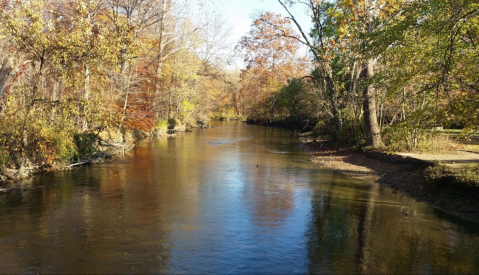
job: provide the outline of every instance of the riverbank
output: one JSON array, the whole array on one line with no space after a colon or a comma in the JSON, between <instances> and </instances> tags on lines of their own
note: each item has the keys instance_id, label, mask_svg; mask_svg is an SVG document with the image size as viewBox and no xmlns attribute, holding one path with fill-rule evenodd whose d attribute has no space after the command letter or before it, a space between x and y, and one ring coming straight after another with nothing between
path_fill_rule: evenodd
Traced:
<instances>
[{"instance_id":1,"label":"riverbank","mask_svg":"<svg viewBox=\"0 0 479 275\"><path fill-rule=\"evenodd\" d=\"M94 135L94 138L87 144L87 154L83 154L80 158L67 163L63 162L57 162L52 165L46 165L34 164L27 160L25 165L19 168L7 167L0 169L0 194L7 192L11 189L16 189L16 184L19 180L29 178L39 174L50 172L69 170L79 166L102 163L111 158L123 155L135 147L139 141L149 137L168 137L191 131L194 127L179 123L178 125L167 128L154 128L148 132L139 130L116 132L118 131L104 131Z\"/></svg>"},{"instance_id":2,"label":"riverbank","mask_svg":"<svg viewBox=\"0 0 479 275\"><path fill-rule=\"evenodd\" d=\"M424 177L424 170L433 165L433 161L428 161L427 157L411 157L411 155L388 155L387 153L375 151L365 153L356 151L352 148L348 147L343 147L336 143L310 138L300 138L302 145L311 155L311 161L321 166L365 181L374 182L391 187L394 193L400 192L413 198L417 201L423 201L428 203L436 208L448 213L479 223L479 201L476 192L460 188L449 188L443 185L439 185L434 182L426 181ZM448 161L452 164L456 164L454 160L451 160L450 155L433 155L436 161ZM477 161L470 158L462 158L462 163ZM459 151L456 158L461 160L461 154Z\"/></svg>"}]
</instances>

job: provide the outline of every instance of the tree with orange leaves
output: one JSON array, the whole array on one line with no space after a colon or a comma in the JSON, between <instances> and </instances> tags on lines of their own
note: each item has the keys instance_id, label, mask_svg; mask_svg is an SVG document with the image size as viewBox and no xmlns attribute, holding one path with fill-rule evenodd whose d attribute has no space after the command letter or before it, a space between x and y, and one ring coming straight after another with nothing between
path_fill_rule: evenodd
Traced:
<instances>
[{"instance_id":1,"label":"tree with orange leaves","mask_svg":"<svg viewBox=\"0 0 479 275\"><path fill-rule=\"evenodd\" d=\"M282 86L286 84L288 79L304 75L306 67L306 59L300 55L300 43L293 37L298 37L291 25L291 21L277 14L266 12L253 21L248 35L242 37L236 49L242 54L246 67L241 73L241 100L243 106L249 106L247 110L243 110L251 119L262 120L269 119L270 121L274 120L277 103L276 94Z\"/></svg>"}]
</instances>

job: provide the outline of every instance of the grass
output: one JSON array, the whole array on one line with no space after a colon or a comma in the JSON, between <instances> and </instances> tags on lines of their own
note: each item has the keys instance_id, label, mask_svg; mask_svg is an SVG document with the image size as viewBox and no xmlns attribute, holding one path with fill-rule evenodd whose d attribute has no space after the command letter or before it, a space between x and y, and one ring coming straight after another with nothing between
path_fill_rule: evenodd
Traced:
<instances>
[{"instance_id":1,"label":"grass","mask_svg":"<svg viewBox=\"0 0 479 275\"><path fill-rule=\"evenodd\" d=\"M456 129L445 129L438 132L442 134L447 134L457 139L464 139L479 138L479 131L475 131Z\"/></svg>"},{"instance_id":2,"label":"grass","mask_svg":"<svg viewBox=\"0 0 479 275\"><path fill-rule=\"evenodd\" d=\"M451 139L449 135L441 134L437 134L439 135L432 135L428 136L423 140L420 141L417 146L416 150L423 153L440 153L444 152L449 151L457 146L457 142Z\"/></svg>"},{"instance_id":3,"label":"grass","mask_svg":"<svg viewBox=\"0 0 479 275\"><path fill-rule=\"evenodd\" d=\"M466 146L466 150L479 153L479 144L467 144Z\"/></svg>"},{"instance_id":4,"label":"grass","mask_svg":"<svg viewBox=\"0 0 479 275\"><path fill-rule=\"evenodd\" d=\"M436 187L441 188L458 188L470 190L479 190L479 163L472 163L464 165L460 168L453 169L443 164L439 163L431 167L428 167L424 172L425 179L430 182Z\"/></svg>"}]
</instances>

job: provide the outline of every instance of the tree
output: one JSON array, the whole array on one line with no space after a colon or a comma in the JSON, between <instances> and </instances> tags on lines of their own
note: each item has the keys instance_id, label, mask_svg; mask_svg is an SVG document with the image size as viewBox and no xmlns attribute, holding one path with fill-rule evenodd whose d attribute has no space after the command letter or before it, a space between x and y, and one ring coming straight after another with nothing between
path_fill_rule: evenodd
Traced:
<instances>
[{"instance_id":1,"label":"tree","mask_svg":"<svg viewBox=\"0 0 479 275\"><path fill-rule=\"evenodd\" d=\"M337 101L338 91L334 81L333 72L331 66L331 62L334 56L329 50L331 47L330 43L335 41L325 36L325 22L328 18L322 13L325 4L329 6L329 4L323 1L312 1L306 2L298 1L299 2L305 4L309 12L314 25L314 29L313 40L308 36L289 9L286 4L287 2L291 5L297 1L289 1L279 0L278 1L286 11L301 33L301 40L298 36L296 39L308 47L313 55L316 62L326 83L326 86L329 94L331 107L333 115L335 130L335 137L337 140L342 127L342 122L340 109Z\"/></svg>"},{"instance_id":2,"label":"tree","mask_svg":"<svg viewBox=\"0 0 479 275\"><path fill-rule=\"evenodd\" d=\"M375 55L374 46L375 42L371 38L374 32L387 26L393 20L402 13L399 8L402 0L385 1L381 0L367 0L363 1L351 0L342 0L335 3L327 1L287 1L287 4L302 3L306 6L314 24L312 34L315 39L315 44L308 38L286 5L286 1L278 0L291 17L301 31L303 39L303 43L311 49L328 83L332 96L335 92L330 62L332 60L331 51L339 47L348 47L361 53L357 56L361 69L361 80L363 103L363 115L367 145L381 148L383 144L377 118L376 96L374 79L375 71ZM332 27L336 29L337 36L333 38L328 37L328 30Z\"/></svg>"},{"instance_id":3,"label":"tree","mask_svg":"<svg viewBox=\"0 0 479 275\"><path fill-rule=\"evenodd\" d=\"M397 9L391 9L387 23L379 26L369 37L371 47L370 51L382 68L378 73L375 83L387 88L386 116L393 130L387 132L389 142L413 150L434 126L455 127L467 127L470 131L477 127L477 84L474 76L478 73L473 64L479 61L476 52L478 7L474 1L406 1L399 3Z\"/></svg>"},{"instance_id":4,"label":"tree","mask_svg":"<svg viewBox=\"0 0 479 275\"><path fill-rule=\"evenodd\" d=\"M290 25L290 21L276 14L266 12L258 17L253 23L247 36L242 37L236 49L242 53L246 67L241 73L241 82L243 86L243 96L247 101L249 106L255 106L249 112L251 116L257 116L257 118L264 118L267 112L270 120L274 119L277 102L275 94L281 87L287 83L287 79L297 76L302 76L305 71L306 61L304 57L299 56L298 52L300 45L297 40L292 37L297 37Z\"/></svg>"}]
</instances>

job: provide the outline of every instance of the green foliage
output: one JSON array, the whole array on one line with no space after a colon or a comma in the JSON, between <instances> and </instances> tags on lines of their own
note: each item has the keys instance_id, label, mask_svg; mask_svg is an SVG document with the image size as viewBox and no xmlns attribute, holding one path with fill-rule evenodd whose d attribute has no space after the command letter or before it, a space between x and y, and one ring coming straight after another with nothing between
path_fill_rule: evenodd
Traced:
<instances>
[{"instance_id":1,"label":"green foliage","mask_svg":"<svg viewBox=\"0 0 479 275\"><path fill-rule=\"evenodd\" d=\"M479 189L479 164L475 164L471 163L466 165L460 169L457 173L456 177L460 183L464 184L465 186L470 187L477 189Z\"/></svg>"},{"instance_id":2,"label":"green foliage","mask_svg":"<svg viewBox=\"0 0 479 275\"><path fill-rule=\"evenodd\" d=\"M183 100L180 110L181 110L180 115L181 118L183 122L187 122L192 123L194 122L193 114L196 108L195 104L194 103L187 100Z\"/></svg>"},{"instance_id":3,"label":"green foliage","mask_svg":"<svg viewBox=\"0 0 479 275\"><path fill-rule=\"evenodd\" d=\"M167 128L170 129L174 129L181 126L181 124L182 124L180 120L174 118L170 118L167 120L168 124Z\"/></svg>"},{"instance_id":4,"label":"green foliage","mask_svg":"<svg viewBox=\"0 0 479 275\"><path fill-rule=\"evenodd\" d=\"M384 139L389 151L392 152L410 151L415 152L440 153L449 150L454 146L454 142L450 139L448 135L441 134L432 127L428 128L420 127L413 127L409 122L405 121L393 125L384 129Z\"/></svg>"},{"instance_id":5,"label":"green foliage","mask_svg":"<svg viewBox=\"0 0 479 275\"><path fill-rule=\"evenodd\" d=\"M3 146L0 146L0 170L5 167L9 160L10 160L10 156Z\"/></svg>"},{"instance_id":6,"label":"green foliage","mask_svg":"<svg viewBox=\"0 0 479 275\"><path fill-rule=\"evenodd\" d=\"M363 125L357 125L357 121L353 119L344 119L343 125L341 130L339 134L339 141L354 145L360 145L364 143L365 141L363 134L361 129L364 129ZM362 120L359 122L362 123Z\"/></svg>"},{"instance_id":7,"label":"green foliage","mask_svg":"<svg viewBox=\"0 0 479 275\"><path fill-rule=\"evenodd\" d=\"M78 148L74 141L73 136L70 132L59 130L61 129L54 129L49 127L41 128L41 134L46 140L50 140L55 150L55 159L61 162L70 162L74 157L78 156Z\"/></svg>"},{"instance_id":8,"label":"green foliage","mask_svg":"<svg viewBox=\"0 0 479 275\"><path fill-rule=\"evenodd\" d=\"M318 121L313 128L313 132L315 136L325 136L329 138L327 139L331 139L333 135L334 137L335 131L334 126L331 118L329 121L323 120Z\"/></svg>"},{"instance_id":9,"label":"green foliage","mask_svg":"<svg viewBox=\"0 0 479 275\"><path fill-rule=\"evenodd\" d=\"M173 118L168 118L167 122L168 124L168 129L173 129L177 124L177 119Z\"/></svg>"},{"instance_id":10,"label":"green foliage","mask_svg":"<svg viewBox=\"0 0 479 275\"><path fill-rule=\"evenodd\" d=\"M159 120L161 121L157 122L156 127L157 128L161 130L161 129L166 130L168 128L168 124L169 124L168 120Z\"/></svg>"},{"instance_id":11,"label":"green foliage","mask_svg":"<svg viewBox=\"0 0 479 275\"><path fill-rule=\"evenodd\" d=\"M79 160L86 157L92 157L97 151L95 144L98 139L97 135L90 133L86 133L88 134L75 134L73 140L76 146L77 150L75 157L78 161Z\"/></svg>"},{"instance_id":12,"label":"green foliage","mask_svg":"<svg viewBox=\"0 0 479 275\"><path fill-rule=\"evenodd\" d=\"M424 178L427 180L435 180L439 179L443 177L447 174L447 176L451 176L452 175L450 170L448 169L446 169L446 165L444 165L439 162L440 163L437 163L433 166L431 166L425 169L424 174Z\"/></svg>"},{"instance_id":13,"label":"green foliage","mask_svg":"<svg viewBox=\"0 0 479 275\"><path fill-rule=\"evenodd\" d=\"M389 127L384 130L384 139L385 143L389 150L393 152L406 151L411 151L416 149L421 139L423 139L426 132L424 128L414 127L407 123L401 122Z\"/></svg>"}]
</instances>

